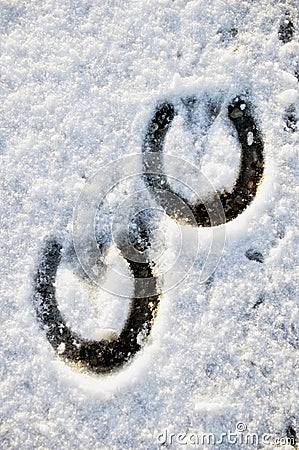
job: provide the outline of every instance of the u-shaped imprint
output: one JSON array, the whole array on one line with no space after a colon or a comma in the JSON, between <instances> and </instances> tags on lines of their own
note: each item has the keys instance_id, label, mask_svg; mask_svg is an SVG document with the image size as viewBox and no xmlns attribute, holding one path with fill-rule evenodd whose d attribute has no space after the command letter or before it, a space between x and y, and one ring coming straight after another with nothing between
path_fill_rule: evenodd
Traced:
<instances>
[{"instance_id":1,"label":"u-shaped imprint","mask_svg":"<svg viewBox=\"0 0 299 450\"><path fill-rule=\"evenodd\" d=\"M106 373L123 365L140 350L140 335L144 339L150 334L153 320L160 301L159 294L147 296L145 292L140 291L141 287L138 283L139 278L147 279L155 286L151 286L151 293L156 286L156 278L153 275L150 263L128 261L131 273L136 281L134 287L135 295L132 300L129 315L123 328L118 338L114 340L105 340L99 341L82 339L78 334L73 333L67 325L60 312L55 293L55 282L57 271L62 255L62 247L60 243L53 239L46 243L35 279L34 302L38 318L45 329L47 337L52 346L67 362L72 363L88 371L96 373Z\"/></svg>"},{"instance_id":2,"label":"u-shaped imprint","mask_svg":"<svg viewBox=\"0 0 299 450\"><path fill-rule=\"evenodd\" d=\"M202 227L208 227L218 225L232 220L242 213L255 197L258 186L262 180L264 163L263 154L263 141L252 115L250 104L244 100L237 98L228 107L228 115L237 132L238 139L241 145L241 158L238 178L235 183L232 192L211 193L212 197L203 202L191 203L179 193L173 191L164 174L163 161L163 149L166 136L171 127L174 118L177 113L173 104L169 102L164 103L157 108L148 126L143 147L143 168L145 181L157 201L174 220L181 218L188 222L188 218L182 217L181 211L177 209L179 203L187 205L192 212L195 219L194 223ZM172 209L170 205L165 206L161 192L166 191L179 198L183 202L174 202ZM152 156L149 165L147 155L157 154L154 168ZM219 198L223 207L219 209ZM157 173L162 174L157 177Z\"/></svg>"},{"instance_id":3,"label":"u-shaped imprint","mask_svg":"<svg viewBox=\"0 0 299 450\"><path fill-rule=\"evenodd\" d=\"M58 267L62 257L62 246L55 238L47 241L42 254L34 282L34 303L38 318L46 332L47 338L54 349L66 362L75 364L90 372L97 373L107 373L121 367L133 357L141 348L140 337L147 338L150 333L160 299L157 284L157 280L152 271L154 263L147 260L136 262L127 259L130 270L134 278L134 294L131 303L129 315L118 338L114 340L105 340L99 341L83 339L69 328L60 312L55 293L55 281ZM208 227L223 223L234 219L248 206L255 196L263 175L263 143L261 137L252 115L250 105L244 100L238 98L228 106L228 115L236 130L241 146L241 159L238 177L232 191L216 194L214 199L209 201L209 206L217 210L220 198L222 215L215 213L213 223L210 219L212 211L207 209L204 203L199 202L192 204L171 189L164 172L158 177L149 171L146 155L150 153L157 153L156 167L163 170L163 148L166 135L170 128L176 112L174 105L170 102L164 103L158 107L148 126L143 147L143 169L145 182L155 197L159 202L158 190L162 190L170 192L177 197L191 209L198 226ZM179 211L167 207L166 212L175 218L179 217ZM148 292L144 284L137 283L140 278L147 280L151 285Z\"/></svg>"}]
</instances>

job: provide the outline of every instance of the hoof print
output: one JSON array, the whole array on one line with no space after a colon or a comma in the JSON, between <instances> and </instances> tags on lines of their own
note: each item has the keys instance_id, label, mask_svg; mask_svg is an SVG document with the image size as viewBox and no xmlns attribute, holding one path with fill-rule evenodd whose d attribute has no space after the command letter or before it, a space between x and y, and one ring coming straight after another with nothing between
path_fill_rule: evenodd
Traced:
<instances>
[{"instance_id":1,"label":"hoof print","mask_svg":"<svg viewBox=\"0 0 299 450\"><path fill-rule=\"evenodd\" d=\"M145 292L141 292L140 278L146 279L151 286L151 292L157 292L156 279L153 275L150 263L140 263L127 260L132 274L135 280L134 296L131 301L130 313L122 330L118 337L112 336L108 339L98 341L84 339L70 329L60 311L56 296L55 280L58 268L62 258L62 245L53 239L46 242L34 282L34 292L33 299L36 312L42 327L45 331L49 342L58 355L68 363L74 365L81 370L98 374L111 372L123 366L141 349L140 339L141 335L144 341L150 334L160 300L159 294L149 295Z\"/></svg>"},{"instance_id":2,"label":"hoof print","mask_svg":"<svg viewBox=\"0 0 299 450\"><path fill-rule=\"evenodd\" d=\"M212 192L209 198L204 201L190 202L179 193L174 191L168 183L163 164L163 149L167 131L171 128L173 119L178 112L174 104L167 102L158 106L147 128L143 146L143 166L144 180L152 194L160 205L174 220L181 219L190 224L190 219L185 216L178 201L174 206L162 204L158 191L164 190L181 201L181 205L187 206L188 211L192 212L194 219L194 225L205 227L217 226L234 219L245 210L255 197L258 187L262 180L264 167L263 142L261 134L253 117L251 104L244 99L238 97L227 107L228 116L236 131L238 140L241 145L241 156L239 173L233 188L232 192ZM147 153L157 153L156 162L149 167ZM214 105L213 110L217 116L218 108L209 100L207 104ZM181 102L186 105L191 104L189 99ZM192 97L192 106L194 101Z\"/></svg>"}]
</instances>

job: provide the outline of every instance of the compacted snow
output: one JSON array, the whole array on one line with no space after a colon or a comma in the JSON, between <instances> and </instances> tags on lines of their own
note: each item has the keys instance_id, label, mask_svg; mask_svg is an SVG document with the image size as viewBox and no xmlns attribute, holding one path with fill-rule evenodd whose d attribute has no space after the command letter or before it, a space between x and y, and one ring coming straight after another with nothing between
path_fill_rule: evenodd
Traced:
<instances>
[{"instance_id":1,"label":"compacted snow","mask_svg":"<svg viewBox=\"0 0 299 450\"><path fill-rule=\"evenodd\" d=\"M297 119L299 112L299 10L297 0L219 0L91 1L86 0L34 1L0 0L0 92L1 216L0 449L97 449L218 448L225 449L292 448L299 430L298 377L299 363L299 259L298 214L299 180ZM65 344L61 341L55 353L37 316L34 295L36 277L45 244L50 238L61 242L64 250L55 281L56 299L67 326L84 340L117 340L127 318L134 286L129 267L118 251L125 227L130 227L130 237L141 245L136 219L144 209L142 220L151 224L149 257L154 263L161 295L151 331L147 328L137 339L142 348L124 365L110 373L96 374L64 361ZM241 148L228 108L237 98L250 106L263 146L263 178L249 206L226 224L204 227L191 226L164 213L142 174L144 149L149 124L160 105L173 103L177 111L164 141L166 184L189 202L213 192L231 191L238 176ZM101 262L88 248L95 233L105 251ZM247 134L248 148L255 143L252 131Z\"/></svg>"}]
</instances>

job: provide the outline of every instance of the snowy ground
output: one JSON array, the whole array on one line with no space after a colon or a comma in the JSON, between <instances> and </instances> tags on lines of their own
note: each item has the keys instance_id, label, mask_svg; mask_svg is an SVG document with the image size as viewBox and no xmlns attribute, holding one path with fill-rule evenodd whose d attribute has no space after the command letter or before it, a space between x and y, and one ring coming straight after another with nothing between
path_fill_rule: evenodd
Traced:
<instances>
[{"instance_id":1,"label":"snowy ground","mask_svg":"<svg viewBox=\"0 0 299 450\"><path fill-rule=\"evenodd\" d=\"M299 262L298 211L299 181L297 117L299 113L299 13L297 0L222 0L90 1L86 0L34 1L0 0L0 145L2 174L1 185L1 270L0 449L108 449L207 448L236 449L273 448L274 439L293 436L299 428L298 381L299 355ZM89 375L71 367L55 354L37 320L32 300L33 282L44 241L51 235L66 243L72 240L73 213L81 191L91 176L102 171L102 187L109 188L111 173L102 170L117 159L113 175L122 182L128 161L134 161L136 176L120 184L106 201L114 206L125 192L134 197L135 188L143 186L141 152L145 131L159 101L193 96L215 100L224 105L242 93L250 100L264 143L264 178L251 205L235 219L220 229L226 240L219 264L209 282L199 283L201 266L211 238L211 230L179 226L164 215L159 231L163 243L159 263L170 281L162 296L159 310L148 342L129 364L112 375ZM198 165L216 189L231 188L238 173L240 147L223 109L209 128L203 111L199 109L197 126L186 130L180 116L176 117L165 143L165 152L185 160L174 169L177 179L193 186L197 182L196 174L182 170L190 164ZM63 264L57 276L56 287L59 304L69 326L88 339L103 338L106 328L121 331L129 301L119 298L115 276L108 273L104 291L98 286L91 288L70 265ZM176 269L172 269L180 234L187 236L186 253L179 256L187 277L172 290L171 281ZM214 433L218 440L221 433L235 432L239 441L194 445L192 434ZM259 435L259 445L239 443L246 432ZM112 253L111 264L119 264L118 272L127 270ZM176 435L163 443L165 430ZM194 257L194 243L199 239L199 249ZM266 432L271 438L261 439Z\"/></svg>"}]
</instances>

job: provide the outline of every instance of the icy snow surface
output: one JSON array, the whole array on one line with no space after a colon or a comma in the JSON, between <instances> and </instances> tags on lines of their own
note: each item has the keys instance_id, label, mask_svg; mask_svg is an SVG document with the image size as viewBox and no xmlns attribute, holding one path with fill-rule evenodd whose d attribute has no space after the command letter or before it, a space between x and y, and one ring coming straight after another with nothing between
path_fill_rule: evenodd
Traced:
<instances>
[{"instance_id":1,"label":"icy snow surface","mask_svg":"<svg viewBox=\"0 0 299 450\"><path fill-rule=\"evenodd\" d=\"M82 0L32 1L0 0L0 88L1 216L0 449L97 449L215 448L214 444L182 445L175 440L162 445L158 438L165 428L170 433L225 433L243 422L249 432L284 437L299 428L298 386L299 382L299 268L298 206L299 190L298 135L296 122L299 111L299 42L297 1L258 0L156 0L150 1ZM192 97L215 100L221 106L211 124L199 106L196 125L185 128L182 114L176 116L166 139L164 151L200 168L217 190L231 189L238 172L240 148L224 107L238 95L246 95L254 109L254 116L263 136L265 161L264 178L251 205L234 220L221 227L226 239L221 259L214 273L207 282L199 283L201 266L212 236L212 229L181 226L162 214L158 232L166 242L156 264L165 271L170 287L180 234L185 233L188 245L180 263L188 272L182 282L164 292L149 340L127 366L110 375L90 375L69 366L54 352L38 322L32 301L33 279L45 239L54 236L65 242L71 242L74 208L87 179L115 160L132 154L137 162L136 177L119 184L106 200L112 207L125 192L133 197L137 188L143 189L141 196L150 197L141 178L141 150L146 127L160 101ZM60 308L69 327L89 339L113 338L121 329L129 307L128 300L113 294L117 289L115 275L129 270L113 249L108 254L110 265L118 268L108 273L103 286L91 287L71 265L64 264L57 270L56 289ZM177 180L196 185L196 171L187 174L179 163L175 170ZM257 448L257 445L223 442L220 449ZM119 162L116 177L121 178L126 168ZM290 18L293 25L285 34L282 27ZM194 246L198 239L198 252L194 258ZM107 218L110 207L103 205Z\"/></svg>"}]
</instances>

